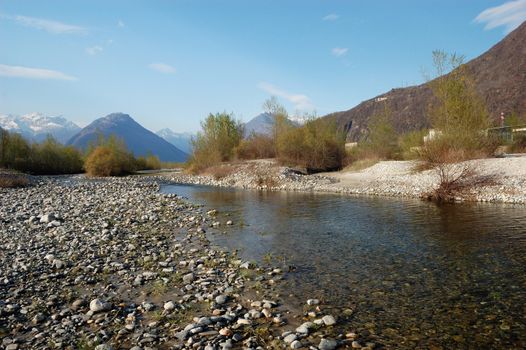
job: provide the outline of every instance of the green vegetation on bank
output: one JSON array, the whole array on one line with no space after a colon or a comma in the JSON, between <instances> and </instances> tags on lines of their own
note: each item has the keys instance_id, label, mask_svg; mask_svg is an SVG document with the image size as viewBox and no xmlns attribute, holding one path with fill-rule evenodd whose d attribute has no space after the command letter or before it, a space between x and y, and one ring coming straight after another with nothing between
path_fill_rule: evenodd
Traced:
<instances>
[{"instance_id":1,"label":"green vegetation on bank","mask_svg":"<svg viewBox=\"0 0 526 350\"><path fill-rule=\"evenodd\" d=\"M0 128L0 167L38 175L46 175L69 174L82 172L83 162L81 153L73 147L69 146L65 146L57 142L51 137L40 143L30 143L17 133L11 133Z\"/></svg>"},{"instance_id":2,"label":"green vegetation on bank","mask_svg":"<svg viewBox=\"0 0 526 350\"><path fill-rule=\"evenodd\" d=\"M285 109L273 99L264 103L265 109L269 111L275 118L274 126L271 135L265 135L253 134L244 139L242 124L230 114L210 114L202 124L202 130L193 141L193 152L189 164L190 172L200 172L224 162L239 159L252 159L277 158L280 163L290 166L301 167L311 172L341 169L345 158L345 134L337 129L336 124L322 119L309 118L302 126L295 125L288 119Z\"/></svg>"},{"instance_id":3,"label":"green vegetation on bank","mask_svg":"<svg viewBox=\"0 0 526 350\"><path fill-rule=\"evenodd\" d=\"M96 144L89 146L84 164L84 168L89 176L120 176L134 173L139 170L155 170L160 169L162 165L158 157L151 154L145 157L140 157L136 158L128 149L124 141L112 135L106 139L101 135Z\"/></svg>"},{"instance_id":4,"label":"green vegetation on bank","mask_svg":"<svg viewBox=\"0 0 526 350\"><path fill-rule=\"evenodd\" d=\"M158 157L151 155L136 158L127 148L124 142L111 135L107 140L102 137L83 154L72 146L65 146L57 142L51 137L40 143L30 143L19 134L0 129L0 168L10 169L36 175L52 175L81 173L85 170L89 176L118 176L132 173L138 170L151 170L160 169L162 165Z\"/></svg>"}]
</instances>

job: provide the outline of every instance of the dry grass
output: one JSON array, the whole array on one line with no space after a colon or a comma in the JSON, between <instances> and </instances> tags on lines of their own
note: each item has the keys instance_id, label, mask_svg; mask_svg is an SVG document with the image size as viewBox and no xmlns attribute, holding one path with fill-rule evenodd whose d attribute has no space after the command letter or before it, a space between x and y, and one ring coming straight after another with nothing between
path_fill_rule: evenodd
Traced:
<instances>
[{"instance_id":1,"label":"dry grass","mask_svg":"<svg viewBox=\"0 0 526 350\"><path fill-rule=\"evenodd\" d=\"M363 170L372 166L376 164L380 161L380 159L375 157L376 158L372 158L360 159L353 162L349 165L345 167L344 171L353 171L355 172Z\"/></svg>"},{"instance_id":2,"label":"dry grass","mask_svg":"<svg viewBox=\"0 0 526 350\"><path fill-rule=\"evenodd\" d=\"M0 188L15 188L24 187L28 185L29 181L27 177L22 175L0 174Z\"/></svg>"},{"instance_id":3,"label":"dry grass","mask_svg":"<svg viewBox=\"0 0 526 350\"><path fill-rule=\"evenodd\" d=\"M256 180L257 186L261 188L270 189L274 188L278 186L278 182L276 180L272 175L266 174L261 174L261 173L256 175Z\"/></svg>"},{"instance_id":4,"label":"dry grass","mask_svg":"<svg viewBox=\"0 0 526 350\"><path fill-rule=\"evenodd\" d=\"M204 175L208 175L213 177L215 180L219 180L225 178L230 175L231 175L236 171L235 167L229 165L223 164L222 165L212 166L206 169L202 172Z\"/></svg>"}]
</instances>

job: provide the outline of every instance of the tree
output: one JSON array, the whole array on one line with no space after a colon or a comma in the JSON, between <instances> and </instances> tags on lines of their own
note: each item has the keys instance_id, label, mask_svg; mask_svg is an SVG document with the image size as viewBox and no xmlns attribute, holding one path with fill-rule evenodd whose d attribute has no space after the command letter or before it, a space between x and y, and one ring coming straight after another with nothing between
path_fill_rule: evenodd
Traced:
<instances>
[{"instance_id":1,"label":"tree","mask_svg":"<svg viewBox=\"0 0 526 350\"><path fill-rule=\"evenodd\" d=\"M477 93L473 82L463 63L463 57L456 54L448 54L442 51L433 51L433 60L437 76L431 83L431 87L436 100L429 112L431 125L440 133L440 137L449 143L452 148L462 149L467 153L478 150L484 147L485 138L483 136L483 131L491 126L491 119L484 103ZM444 74L449 70L449 74Z\"/></svg>"},{"instance_id":2,"label":"tree","mask_svg":"<svg viewBox=\"0 0 526 350\"><path fill-rule=\"evenodd\" d=\"M287 112L285 108L282 104L280 104L276 96L272 96L264 102L262 106L263 107L263 111L272 115L287 115Z\"/></svg>"},{"instance_id":3,"label":"tree","mask_svg":"<svg viewBox=\"0 0 526 350\"><path fill-rule=\"evenodd\" d=\"M491 126L491 120L488 112L482 100L477 94L474 83L463 64L463 57L455 54L448 54L442 51L433 51L433 61L438 77L430 82L433 93L435 97L435 102L431 107L429 112L433 128L437 130L437 137L425 143L420 154L425 163L436 171L439 179L439 186L427 197L440 201L451 201L469 188L479 183L480 179L474 166L466 160L486 155L492 153L496 147L494 142L491 138L486 136L485 129Z\"/></svg>"},{"instance_id":4,"label":"tree","mask_svg":"<svg viewBox=\"0 0 526 350\"><path fill-rule=\"evenodd\" d=\"M243 137L244 128L241 122L235 119L232 114L224 113L217 113L215 114L209 114L205 121L201 123L202 130L197 133L196 137L192 139L192 155L190 161L191 167L193 171L199 171L216 164L220 162L232 160L235 154L235 150L239 145Z\"/></svg>"},{"instance_id":5,"label":"tree","mask_svg":"<svg viewBox=\"0 0 526 350\"><path fill-rule=\"evenodd\" d=\"M368 153L368 156L372 158L385 159L392 159L398 150L398 135L393 124L389 109L386 105L383 112L375 115L371 119L368 126L369 132L366 138L359 147L363 148L365 153Z\"/></svg>"}]
</instances>

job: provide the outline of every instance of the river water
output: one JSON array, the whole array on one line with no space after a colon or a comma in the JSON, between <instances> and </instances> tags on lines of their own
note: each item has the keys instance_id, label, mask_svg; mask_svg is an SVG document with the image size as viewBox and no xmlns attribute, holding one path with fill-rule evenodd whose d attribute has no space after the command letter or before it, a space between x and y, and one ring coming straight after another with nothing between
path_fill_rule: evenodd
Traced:
<instances>
[{"instance_id":1,"label":"river water","mask_svg":"<svg viewBox=\"0 0 526 350\"><path fill-rule=\"evenodd\" d=\"M352 330L389 348L430 348L434 349L481 348L526 349L526 206L475 204L438 205L417 200L355 197L326 194L251 191L194 186L169 185L162 188L164 193L175 193L192 201L220 211L222 221L233 220L234 226L221 226L219 230L209 230L209 238L215 244L240 251L242 257L263 264L270 261L275 265L295 266L295 270L287 275L282 287L284 294L291 296L289 301L299 306L304 304L306 299L316 297L334 308L333 313L339 314L341 330Z\"/></svg>"}]
</instances>

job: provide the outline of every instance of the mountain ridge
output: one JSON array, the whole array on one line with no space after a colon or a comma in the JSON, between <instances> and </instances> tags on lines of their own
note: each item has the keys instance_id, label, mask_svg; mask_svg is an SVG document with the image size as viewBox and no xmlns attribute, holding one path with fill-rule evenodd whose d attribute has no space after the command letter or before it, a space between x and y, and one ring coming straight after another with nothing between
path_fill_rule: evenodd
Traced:
<instances>
[{"instance_id":1,"label":"mountain ridge","mask_svg":"<svg viewBox=\"0 0 526 350\"><path fill-rule=\"evenodd\" d=\"M485 103L490 114L496 119L500 116L501 111L506 114L526 112L526 48L526 21L492 47L482 54L464 64L475 84L475 88ZM348 141L359 141L366 133L369 120L375 115L383 112L386 104L392 116L395 129L399 132L404 132L431 126L426 115L433 100L433 95L429 82L418 85L402 88L396 88L360 103L349 110L331 113L323 117L335 121L341 128L350 123L351 127L347 135Z\"/></svg>"},{"instance_id":2,"label":"mountain ridge","mask_svg":"<svg viewBox=\"0 0 526 350\"><path fill-rule=\"evenodd\" d=\"M154 134L156 134L186 153L189 154L192 152L191 139L194 135L194 134L187 132L181 132L183 133L176 132L169 128L164 128L159 130Z\"/></svg>"},{"instance_id":3,"label":"mountain ridge","mask_svg":"<svg viewBox=\"0 0 526 350\"><path fill-rule=\"evenodd\" d=\"M0 115L0 127L10 132L15 132L20 134L25 138L31 141L40 142L44 140L49 135L53 136L58 142L64 143L68 141L68 139L82 129L71 121L61 116L48 116L42 113L37 112L33 112L22 115L14 115L10 114L4 115Z\"/></svg>"},{"instance_id":4,"label":"mountain ridge","mask_svg":"<svg viewBox=\"0 0 526 350\"><path fill-rule=\"evenodd\" d=\"M70 139L66 144L85 150L91 142L95 142L101 133L105 138L114 135L124 140L129 150L137 156L145 156L150 152L159 157L160 161L175 162L181 162L186 161L188 155L184 152L170 143L138 123L129 115L123 113L112 113L104 117L95 120Z\"/></svg>"}]
</instances>

